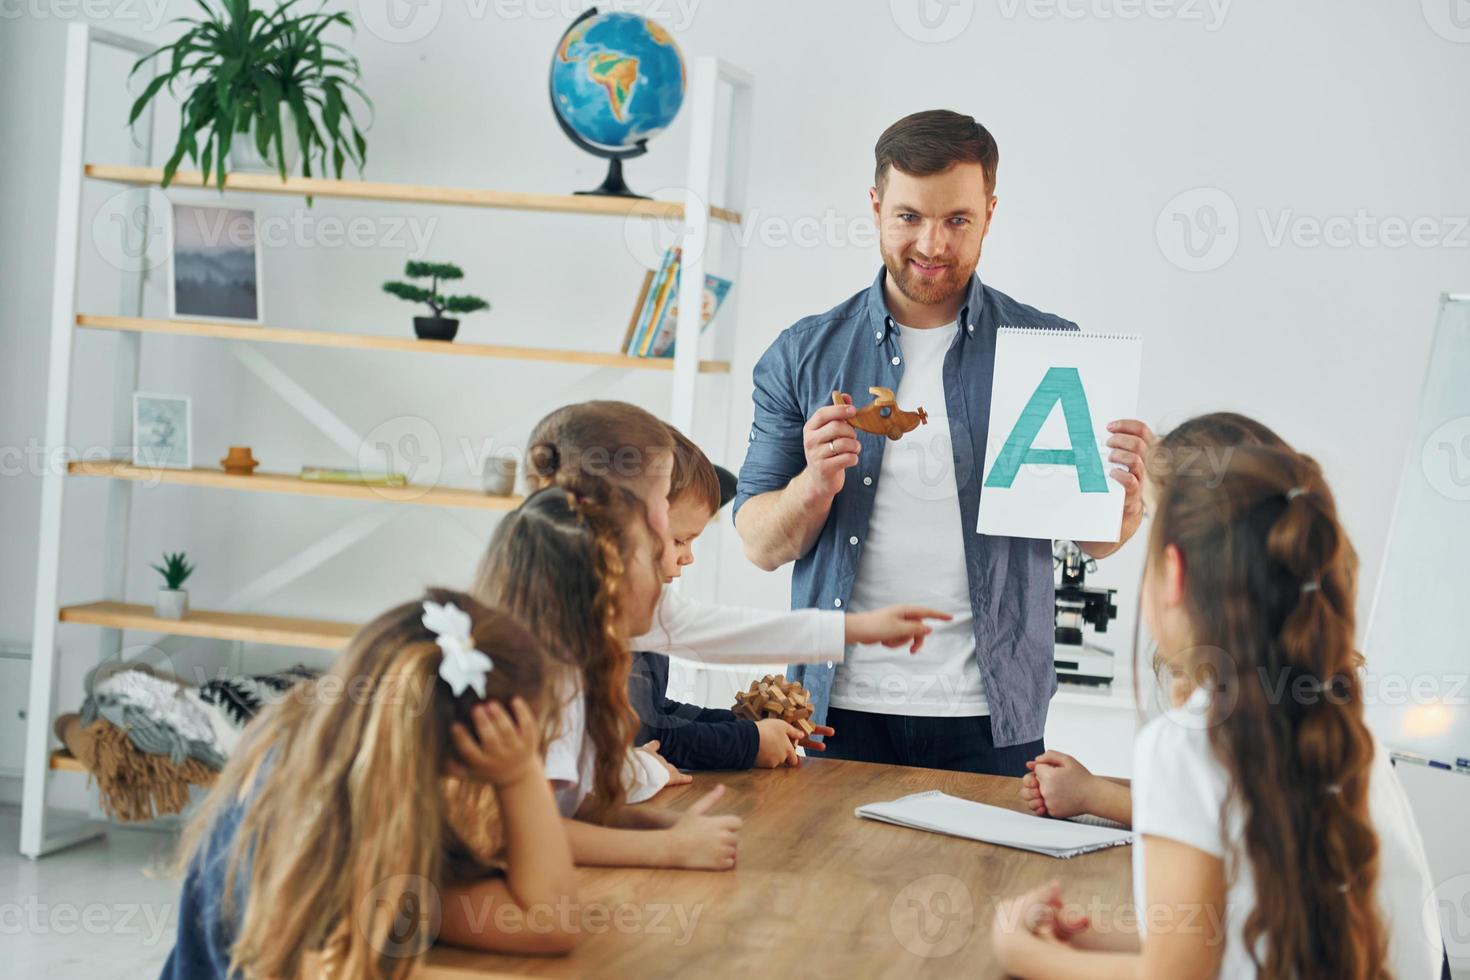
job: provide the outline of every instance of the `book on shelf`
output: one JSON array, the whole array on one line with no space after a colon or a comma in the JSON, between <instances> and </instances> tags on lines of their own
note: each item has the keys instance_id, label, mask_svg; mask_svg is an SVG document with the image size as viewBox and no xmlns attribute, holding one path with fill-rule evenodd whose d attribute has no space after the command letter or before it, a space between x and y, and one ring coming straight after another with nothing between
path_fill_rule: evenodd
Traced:
<instances>
[{"instance_id":1,"label":"book on shelf","mask_svg":"<svg viewBox=\"0 0 1470 980\"><path fill-rule=\"evenodd\" d=\"M379 473L369 472L351 469L306 466L301 469L300 477L303 481L388 487L401 487L409 484L405 474L383 472Z\"/></svg>"},{"instance_id":2,"label":"book on shelf","mask_svg":"<svg viewBox=\"0 0 1470 980\"><path fill-rule=\"evenodd\" d=\"M620 350L624 353L628 353L641 318L644 303L650 291L655 274L655 270L649 269L645 273L642 285L633 309Z\"/></svg>"},{"instance_id":3,"label":"book on shelf","mask_svg":"<svg viewBox=\"0 0 1470 980\"><path fill-rule=\"evenodd\" d=\"M669 265L673 260L677 250L668 248L663 255L659 268L654 272L648 288L640 296L636 323L628 342L625 346L624 353L636 356L640 348L654 309L666 278Z\"/></svg>"},{"instance_id":4,"label":"book on shelf","mask_svg":"<svg viewBox=\"0 0 1470 980\"><path fill-rule=\"evenodd\" d=\"M678 319L678 297L681 275L680 249L668 249L659 270L645 278L645 290L641 292L634 322L625 338L624 352L637 357L673 357ZM732 289L733 281L706 274L702 297L701 331L709 326Z\"/></svg>"},{"instance_id":5,"label":"book on shelf","mask_svg":"<svg viewBox=\"0 0 1470 980\"><path fill-rule=\"evenodd\" d=\"M670 258L664 265L660 279L655 284L654 300L650 308L650 314L635 352L636 356L648 358L654 340L659 330L676 287L678 276L678 270L682 260L681 249L675 248L670 251Z\"/></svg>"}]
</instances>

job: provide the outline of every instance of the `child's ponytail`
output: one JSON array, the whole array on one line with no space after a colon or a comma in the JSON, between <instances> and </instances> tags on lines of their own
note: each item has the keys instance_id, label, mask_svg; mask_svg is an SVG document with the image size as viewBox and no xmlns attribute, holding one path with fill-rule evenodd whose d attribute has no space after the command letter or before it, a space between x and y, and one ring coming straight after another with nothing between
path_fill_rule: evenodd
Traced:
<instances>
[{"instance_id":1,"label":"child's ponytail","mask_svg":"<svg viewBox=\"0 0 1470 980\"><path fill-rule=\"evenodd\" d=\"M1284 491L1285 504L1266 536L1266 556L1286 577L1278 593L1287 607L1271 651L1279 652L1280 664L1270 664L1289 724L1280 729L1282 754L1293 761L1296 792L1289 794L1291 819L1302 843L1295 875L1305 891L1289 899L1310 916L1297 956L1310 958L1323 977L1375 977L1382 973L1387 939L1375 905L1379 847L1369 813L1369 783L1374 746L1362 712L1363 697L1354 640L1356 557L1337 519L1333 499L1314 460L1297 457L1293 484ZM1265 975L1289 975L1299 964L1285 950L1268 950ZM1248 949L1269 930L1265 909L1259 905L1244 929ZM1257 852L1261 837L1278 831L1265 820L1247 830ZM1317 936L1353 938L1340 944L1313 942ZM1262 785L1255 793L1271 793L1274 788Z\"/></svg>"}]
</instances>

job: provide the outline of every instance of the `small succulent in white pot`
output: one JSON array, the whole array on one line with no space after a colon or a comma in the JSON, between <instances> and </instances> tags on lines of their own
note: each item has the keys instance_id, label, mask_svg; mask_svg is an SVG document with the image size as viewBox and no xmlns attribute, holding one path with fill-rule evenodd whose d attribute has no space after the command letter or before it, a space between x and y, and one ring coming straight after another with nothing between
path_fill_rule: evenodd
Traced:
<instances>
[{"instance_id":1,"label":"small succulent in white pot","mask_svg":"<svg viewBox=\"0 0 1470 980\"><path fill-rule=\"evenodd\" d=\"M188 563L183 552L164 554L164 564L151 566L164 577L165 587L159 589L155 602L155 613L158 618L180 620L188 614L188 593L182 587L195 568Z\"/></svg>"}]
</instances>

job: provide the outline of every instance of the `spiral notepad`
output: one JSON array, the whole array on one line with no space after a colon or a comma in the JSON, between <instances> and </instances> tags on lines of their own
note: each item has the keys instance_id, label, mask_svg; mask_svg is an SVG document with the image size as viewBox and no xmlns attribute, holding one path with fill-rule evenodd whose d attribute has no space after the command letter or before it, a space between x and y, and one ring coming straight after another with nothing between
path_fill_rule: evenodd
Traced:
<instances>
[{"instance_id":1,"label":"spiral notepad","mask_svg":"<svg viewBox=\"0 0 1470 980\"><path fill-rule=\"evenodd\" d=\"M998 329L984 470L981 480L977 531L989 535L1088 541L1117 541L1120 535L1125 490L1108 475L1117 465L1109 462L1108 422L1135 417L1141 364L1141 339L1135 336L1092 334L1063 330L1004 327Z\"/></svg>"}]
</instances>

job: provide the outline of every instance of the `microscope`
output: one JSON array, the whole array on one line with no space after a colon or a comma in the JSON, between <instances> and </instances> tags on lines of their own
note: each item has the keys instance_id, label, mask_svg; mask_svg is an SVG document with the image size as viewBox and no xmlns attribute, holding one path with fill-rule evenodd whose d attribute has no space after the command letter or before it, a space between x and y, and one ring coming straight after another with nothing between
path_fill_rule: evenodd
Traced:
<instances>
[{"instance_id":1,"label":"microscope","mask_svg":"<svg viewBox=\"0 0 1470 980\"><path fill-rule=\"evenodd\" d=\"M1054 541L1053 553L1054 565L1060 569L1060 578L1055 591L1055 661L1058 680L1063 683L1096 686L1110 685L1114 677L1114 655L1112 651L1089 642L1084 635L1084 627L1090 626L1098 633L1106 632L1108 623L1117 617L1117 608L1113 600L1116 590L1085 586L1085 574L1096 570L1096 562L1084 554L1075 542L1068 540Z\"/></svg>"}]
</instances>

